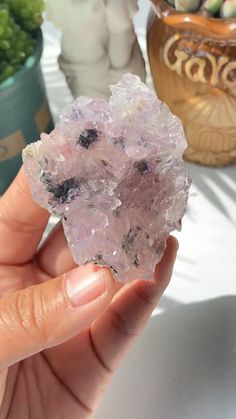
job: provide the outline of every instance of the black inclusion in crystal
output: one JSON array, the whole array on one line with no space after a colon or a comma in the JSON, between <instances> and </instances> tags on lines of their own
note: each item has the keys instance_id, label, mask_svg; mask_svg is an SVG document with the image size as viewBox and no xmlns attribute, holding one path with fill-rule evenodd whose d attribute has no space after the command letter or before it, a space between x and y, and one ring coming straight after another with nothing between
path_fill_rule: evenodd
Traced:
<instances>
[{"instance_id":1,"label":"black inclusion in crystal","mask_svg":"<svg viewBox=\"0 0 236 419\"><path fill-rule=\"evenodd\" d=\"M87 149L89 148L91 144L95 142L98 138L98 133L96 129L87 129L81 134L77 143L78 144Z\"/></svg>"},{"instance_id":2,"label":"black inclusion in crystal","mask_svg":"<svg viewBox=\"0 0 236 419\"><path fill-rule=\"evenodd\" d=\"M105 264L103 257L101 254L97 254L97 255L93 257L91 261L95 264L101 264L101 265Z\"/></svg>"},{"instance_id":3,"label":"black inclusion in crystal","mask_svg":"<svg viewBox=\"0 0 236 419\"><path fill-rule=\"evenodd\" d=\"M125 141L123 137L117 137L119 138L115 138L112 140L114 145L121 150L124 150L125 148Z\"/></svg>"},{"instance_id":4,"label":"black inclusion in crystal","mask_svg":"<svg viewBox=\"0 0 236 419\"><path fill-rule=\"evenodd\" d=\"M140 263L138 259L138 258L137 254L134 261L134 263L133 263L136 268L140 265Z\"/></svg>"},{"instance_id":5,"label":"black inclusion in crystal","mask_svg":"<svg viewBox=\"0 0 236 419\"><path fill-rule=\"evenodd\" d=\"M57 201L57 200L63 203L67 202L68 198L68 194L70 190L75 189L79 189L79 184L78 180L73 177L62 182L61 184L57 185L49 185L48 190L49 192L53 194L53 199Z\"/></svg>"},{"instance_id":6,"label":"black inclusion in crystal","mask_svg":"<svg viewBox=\"0 0 236 419\"><path fill-rule=\"evenodd\" d=\"M40 175L40 181L44 183L45 184L49 185L51 181L52 177L51 174L50 174L46 172L42 171L42 173Z\"/></svg>"},{"instance_id":7,"label":"black inclusion in crystal","mask_svg":"<svg viewBox=\"0 0 236 419\"><path fill-rule=\"evenodd\" d=\"M122 247L126 253L131 252L135 244L135 243L138 236L138 232L142 229L138 226L134 229L130 229L128 233L123 237L122 246Z\"/></svg>"},{"instance_id":8,"label":"black inclusion in crystal","mask_svg":"<svg viewBox=\"0 0 236 419\"><path fill-rule=\"evenodd\" d=\"M137 162L134 165L134 166L142 175L146 173L149 169L147 162L145 160L141 160Z\"/></svg>"},{"instance_id":9,"label":"black inclusion in crystal","mask_svg":"<svg viewBox=\"0 0 236 419\"><path fill-rule=\"evenodd\" d=\"M104 166L108 166L108 164L105 160L101 160Z\"/></svg>"},{"instance_id":10,"label":"black inclusion in crystal","mask_svg":"<svg viewBox=\"0 0 236 419\"><path fill-rule=\"evenodd\" d=\"M114 275L117 275L118 271L112 266L107 263L106 262L103 258L104 257L100 254L97 255L91 259L86 262L87 263L91 263L91 262L95 264L101 265L108 266L110 267Z\"/></svg>"}]
</instances>

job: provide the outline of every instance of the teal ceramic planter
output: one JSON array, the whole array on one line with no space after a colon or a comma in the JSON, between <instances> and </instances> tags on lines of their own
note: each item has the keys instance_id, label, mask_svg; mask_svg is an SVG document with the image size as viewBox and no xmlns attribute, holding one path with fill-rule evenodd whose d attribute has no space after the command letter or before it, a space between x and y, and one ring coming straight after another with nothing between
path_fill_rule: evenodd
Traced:
<instances>
[{"instance_id":1,"label":"teal ceramic planter","mask_svg":"<svg viewBox=\"0 0 236 419\"><path fill-rule=\"evenodd\" d=\"M27 61L22 69L12 77L0 84L0 195L4 192L16 175L22 163L21 153L23 148L30 142L38 140L41 132L50 132L53 128L52 118L48 104L43 76L40 63L43 47L43 42L42 33L40 32L38 38L38 43L33 55Z\"/></svg>"}]
</instances>

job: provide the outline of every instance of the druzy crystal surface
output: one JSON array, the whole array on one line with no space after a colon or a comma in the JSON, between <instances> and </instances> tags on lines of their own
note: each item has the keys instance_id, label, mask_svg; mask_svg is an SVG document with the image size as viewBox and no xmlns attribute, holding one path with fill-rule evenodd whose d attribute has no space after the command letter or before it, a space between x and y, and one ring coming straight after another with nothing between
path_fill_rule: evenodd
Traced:
<instances>
[{"instance_id":1,"label":"druzy crystal surface","mask_svg":"<svg viewBox=\"0 0 236 419\"><path fill-rule=\"evenodd\" d=\"M163 254L167 237L172 230L181 228L181 220L185 211L190 183L181 157L186 145L181 123L155 95L137 76L127 75L116 85L111 87L111 95L110 100L81 97L63 111L59 122L50 135L42 134L41 140L28 146L23 152L24 166L35 201L52 213L61 215L66 237L74 259L79 265L92 262L111 266L119 281L126 282L133 279L151 279L156 264Z\"/></svg>"}]
</instances>

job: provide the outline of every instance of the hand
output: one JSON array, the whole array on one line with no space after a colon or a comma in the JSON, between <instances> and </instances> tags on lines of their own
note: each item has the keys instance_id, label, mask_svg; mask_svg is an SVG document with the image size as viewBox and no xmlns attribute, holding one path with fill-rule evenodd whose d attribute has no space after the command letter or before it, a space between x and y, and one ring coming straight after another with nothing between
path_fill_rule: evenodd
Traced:
<instances>
[{"instance_id":1,"label":"hand","mask_svg":"<svg viewBox=\"0 0 236 419\"><path fill-rule=\"evenodd\" d=\"M177 250L177 242L173 237L168 239L166 252L155 272L153 281L136 281L120 288L112 277L110 269L93 266L76 267L73 262L61 226L57 226L40 249L37 249L48 220L49 214L32 201L25 175L21 169L16 179L0 201L0 381L0 419L60 419L65 418L78 419L89 418L95 410L100 399L120 361L142 330L169 282Z\"/></svg>"}]
</instances>

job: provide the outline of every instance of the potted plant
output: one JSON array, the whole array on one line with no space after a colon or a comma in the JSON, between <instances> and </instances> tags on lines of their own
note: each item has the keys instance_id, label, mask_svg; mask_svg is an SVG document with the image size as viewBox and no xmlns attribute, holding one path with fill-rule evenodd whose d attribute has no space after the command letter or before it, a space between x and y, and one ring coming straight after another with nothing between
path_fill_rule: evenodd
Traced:
<instances>
[{"instance_id":1,"label":"potted plant","mask_svg":"<svg viewBox=\"0 0 236 419\"><path fill-rule=\"evenodd\" d=\"M155 87L158 95L182 121L188 143L188 147L185 153L185 158L193 162L213 166L218 166L236 162L236 30L236 0L169 0L169 4L164 0L152 0L153 8L149 18L147 40L149 60Z\"/></svg>"},{"instance_id":2,"label":"potted plant","mask_svg":"<svg viewBox=\"0 0 236 419\"><path fill-rule=\"evenodd\" d=\"M38 139L39 135L42 131L50 131L53 127L51 114L49 109L42 72L40 65L40 60L43 48L43 42L42 33L40 28L42 21L42 13L44 5L44 0L0 0L0 196L15 176L21 165L21 152L27 143Z\"/></svg>"}]
</instances>

